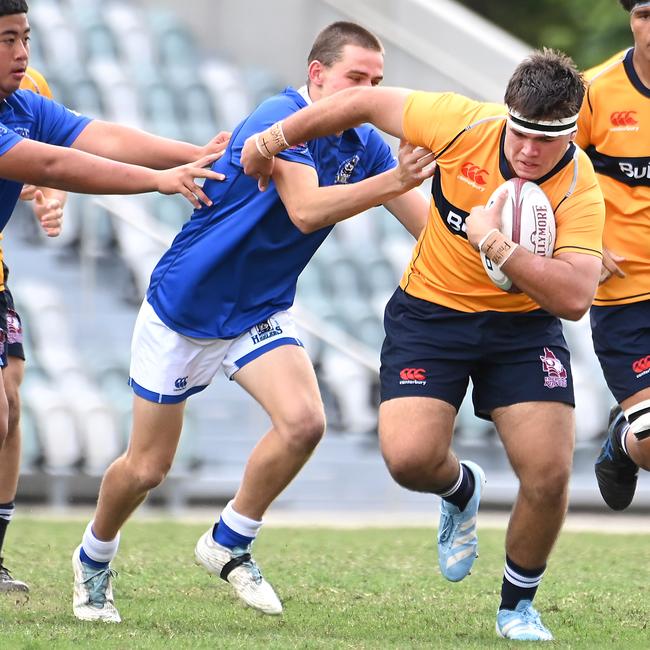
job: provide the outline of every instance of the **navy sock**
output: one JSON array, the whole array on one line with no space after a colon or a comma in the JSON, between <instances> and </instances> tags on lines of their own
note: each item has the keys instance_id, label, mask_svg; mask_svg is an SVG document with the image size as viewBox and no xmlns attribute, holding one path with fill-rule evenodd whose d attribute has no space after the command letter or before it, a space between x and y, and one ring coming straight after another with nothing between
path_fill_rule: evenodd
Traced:
<instances>
[{"instance_id":1,"label":"navy sock","mask_svg":"<svg viewBox=\"0 0 650 650\"><path fill-rule=\"evenodd\" d=\"M461 472L460 483L456 489L450 494L445 494L454 486L450 486L441 492L445 495L443 499L458 507L462 512L474 493L475 485L475 478L473 472L469 470L466 466L461 463L460 466Z\"/></svg>"},{"instance_id":2,"label":"navy sock","mask_svg":"<svg viewBox=\"0 0 650 650\"><path fill-rule=\"evenodd\" d=\"M0 555L1 555L5 537L6 531L11 519L11 514L6 517L0 516ZM13 513L15 506L14 501L4 504L0 504L0 511L9 512Z\"/></svg>"},{"instance_id":3,"label":"navy sock","mask_svg":"<svg viewBox=\"0 0 650 650\"><path fill-rule=\"evenodd\" d=\"M99 569L107 568L110 563L108 562L99 562L94 560L87 556L82 546L80 550L80 558L81 562L88 565L94 568Z\"/></svg>"},{"instance_id":4,"label":"navy sock","mask_svg":"<svg viewBox=\"0 0 650 650\"><path fill-rule=\"evenodd\" d=\"M499 609L514 610L521 600L528 600L532 601L534 598L546 567L545 565L539 568L533 569L526 569L516 564L506 555L506 562L501 592L501 603Z\"/></svg>"},{"instance_id":5,"label":"navy sock","mask_svg":"<svg viewBox=\"0 0 650 650\"><path fill-rule=\"evenodd\" d=\"M220 517L220 521L213 527L212 536L214 541L223 546L231 549L237 547L246 547L250 545L254 539L254 537L249 537L239 534L226 525Z\"/></svg>"}]
</instances>

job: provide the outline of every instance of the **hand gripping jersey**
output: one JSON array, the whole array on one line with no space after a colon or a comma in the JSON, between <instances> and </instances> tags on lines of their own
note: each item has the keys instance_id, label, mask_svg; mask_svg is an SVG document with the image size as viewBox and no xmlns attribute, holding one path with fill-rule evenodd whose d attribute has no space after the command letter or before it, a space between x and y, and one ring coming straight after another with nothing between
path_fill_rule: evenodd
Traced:
<instances>
[{"instance_id":1,"label":"hand gripping jersey","mask_svg":"<svg viewBox=\"0 0 650 650\"><path fill-rule=\"evenodd\" d=\"M577 143L584 148L592 161L605 199L606 215L603 243L606 248L626 258L623 267L625 278L613 276L598 288L594 304L603 306L630 303L650 299L650 116L650 89L644 86L635 71L632 62L633 48L617 55L604 64L590 70L585 75L590 81L580 115Z\"/></svg>"},{"instance_id":2,"label":"hand gripping jersey","mask_svg":"<svg viewBox=\"0 0 650 650\"><path fill-rule=\"evenodd\" d=\"M428 222L415 247L411 261L399 285L410 295L462 312L498 311L503 312L525 312L540 308L527 294L511 294L498 289L488 278L481 263L479 253L472 248L465 233L465 220L472 207L485 204L495 189L513 176L505 157L503 147L506 124L506 110L502 105L477 102L456 94L415 92L407 98L403 119L403 128L406 139L413 144L428 148L437 154L437 168L432 183L432 198ZM536 181L546 193L554 210L557 228L554 255L566 252L577 252L600 257L604 210L603 199L592 167L585 153L571 143L562 159L550 173Z\"/></svg>"},{"instance_id":3,"label":"hand gripping jersey","mask_svg":"<svg viewBox=\"0 0 650 650\"><path fill-rule=\"evenodd\" d=\"M285 310L293 304L298 276L333 227L326 227L309 234L302 234L291 221L272 181L265 193L258 190L257 180L244 174L239 160L245 139L307 105L306 93L289 88L283 92L266 100L236 128L222 158L213 164L213 169L225 174L226 181L206 181L204 188L214 205L195 211L154 269L147 295L148 300L161 320L170 328L183 335L198 338L234 338L279 311ZM356 182L390 169L397 164L391 150L371 126L362 126L342 133L295 146L279 154L278 158L315 167L321 187Z\"/></svg>"}]
</instances>

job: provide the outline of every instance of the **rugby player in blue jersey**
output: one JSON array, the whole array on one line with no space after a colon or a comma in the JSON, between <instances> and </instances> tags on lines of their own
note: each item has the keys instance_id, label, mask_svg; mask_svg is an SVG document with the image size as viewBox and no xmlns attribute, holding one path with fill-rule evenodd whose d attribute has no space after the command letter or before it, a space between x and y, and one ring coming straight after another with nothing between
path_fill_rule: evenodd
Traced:
<instances>
[{"instance_id":1,"label":"rugby player in blue jersey","mask_svg":"<svg viewBox=\"0 0 650 650\"><path fill-rule=\"evenodd\" d=\"M261 194L256 181L243 173L239 157L246 138L304 107L345 87L378 85L383 78L383 47L376 37L356 24L341 22L330 25L318 35L308 58L308 84L297 90L289 88L265 101L235 129L223 158L212 167L226 176L224 183L207 181L204 188L214 205L196 210L155 268L133 335L130 382L135 392L132 433L128 451L109 467L102 482L96 513L73 556L75 588L73 611L79 619L119 622L120 618L113 599L110 563L117 552L120 529L148 492L162 481L171 466L181 432L185 399L206 387L220 368L260 403L270 416L272 425L251 453L238 491L216 522L197 542L195 552L198 563L232 585L238 597L248 605L267 614L281 614L282 604L251 556L251 544L259 532L266 509L302 468L324 433L325 417L314 370L300 340L290 313L299 274L337 222L383 202L416 237L426 222L428 202L415 187L431 174L429 152L406 145L400 146L399 165L378 132L366 125L296 146L280 156L270 188Z\"/></svg>"},{"instance_id":2,"label":"rugby player in blue jersey","mask_svg":"<svg viewBox=\"0 0 650 650\"><path fill-rule=\"evenodd\" d=\"M200 168L213 160L222 149L227 136L222 133L204 147L164 139L136 130L80 116L45 96L20 87L34 71L28 71L30 29L27 18L28 4L23 0L0 0L0 232L10 218L25 182L86 193L135 193L158 190L165 194L180 192L197 206L207 198L193 180L197 177L223 178L219 174ZM0 550L8 522L13 515L14 504L10 494L15 494L20 448L19 435L16 431L18 387L22 373L22 365L18 359L9 367L7 357L19 358L22 353L16 343L17 328L21 327L14 312L10 293L5 290L5 280L0 250L0 417L0 469L2 476L0 507ZM35 209L47 234L56 235L60 227L61 194L49 189L46 195L32 187L27 189L30 197L35 197ZM28 589L24 583L12 579L0 560L0 592ZM130 164L117 163L98 156L102 156ZM192 160L198 160L197 165L187 165ZM5 390L5 379L9 388L9 396ZM11 412L7 400L13 400ZM175 169L167 169L177 165L186 165ZM5 445L10 429L13 433Z\"/></svg>"}]
</instances>

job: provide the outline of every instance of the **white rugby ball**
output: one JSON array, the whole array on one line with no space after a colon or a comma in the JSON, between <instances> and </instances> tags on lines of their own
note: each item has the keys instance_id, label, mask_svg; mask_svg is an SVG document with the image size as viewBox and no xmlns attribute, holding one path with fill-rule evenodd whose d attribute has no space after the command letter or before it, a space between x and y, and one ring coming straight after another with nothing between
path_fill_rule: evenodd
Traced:
<instances>
[{"instance_id":1,"label":"white rugby ball","mask_svg":"<svg viewBox=\"0 0 650 650\"><path fill-rule=\"evenodd\" d=\"M555 218L549 199L539 185L531 181L515 178L507 181L492 194L486 205L489 208L503 188L508 188L508 195L501 214L501 232L514 242L537 255L551 257L554 249L556 229ZM481 252L481 260L488 276L495 285L505 291L515 293L519 291L506 274L498 268Z\"/></svg>"}]
</instances>

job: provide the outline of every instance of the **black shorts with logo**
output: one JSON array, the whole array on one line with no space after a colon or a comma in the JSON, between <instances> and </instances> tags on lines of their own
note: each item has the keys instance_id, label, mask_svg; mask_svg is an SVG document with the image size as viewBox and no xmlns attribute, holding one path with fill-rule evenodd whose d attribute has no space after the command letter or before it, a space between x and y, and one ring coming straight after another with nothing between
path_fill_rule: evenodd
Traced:
<instances>
[{"instance_id":1,"label":"black shorts with logo","mask_svg":"<svg viewBox=\"0 0 650 650\"><path fill-rule=\"evenodd\" d=\"M532 401L552 401L575 405L569 352L559 319L541 309L525 313L504 313L491 311L474 313L461 312L410 296L399 287L386 306L384 321L386 336L381 353L381 401L408 396L432 397L446 401L458 409L464 397L470 377L473 384L472 396L475 412L479 417L490 419L490 412L497 407Z\"/></svg>"},{"instance_id":2,"label":"black shorts with logo","mask_svg":"<svg viewBox=\"0 0 650 650\"><path fill-rule=\"evenodd\" d=\"M611 306L591 306L590 315L593 344L608 386L615 398L619 403L643 389L650 387L650 300L641 302Z\"/></svg>"}]
</instances>

